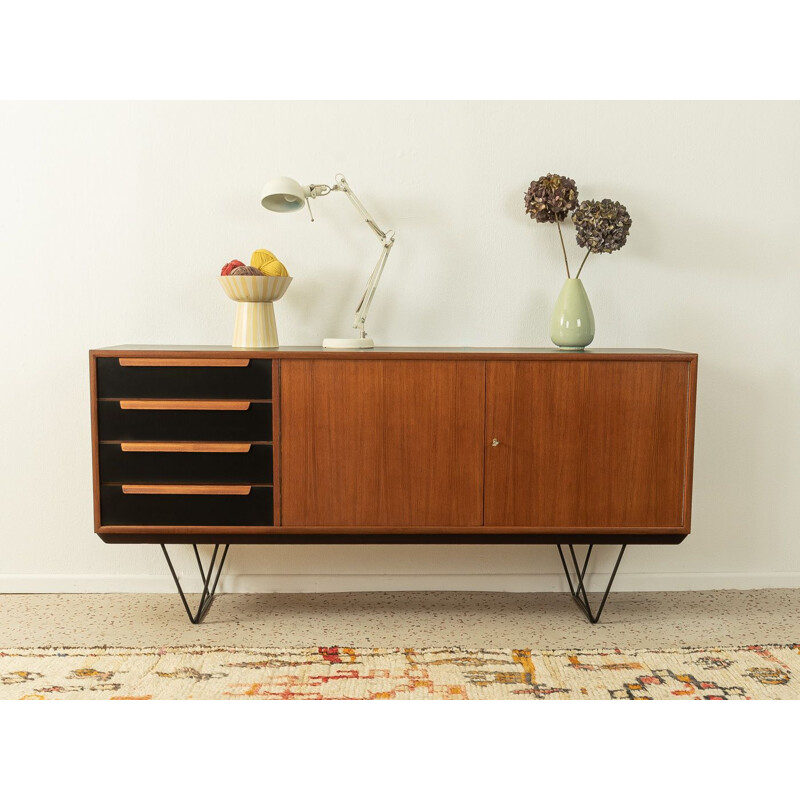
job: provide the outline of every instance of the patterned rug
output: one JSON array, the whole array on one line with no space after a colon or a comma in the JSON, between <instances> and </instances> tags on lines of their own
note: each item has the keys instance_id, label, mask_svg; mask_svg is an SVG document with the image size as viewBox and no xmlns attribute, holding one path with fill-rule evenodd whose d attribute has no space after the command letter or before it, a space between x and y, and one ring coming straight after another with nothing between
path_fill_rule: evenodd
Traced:
<instances>
[{"instance_id":1,"label":"patterned rug","mask_svg":"<svg viewBox=\"0 0 800 800\"><path fill-rule=\"evenodd\" d=\"M432 648L263 648L199 646L156 648L23 648L0 650L0 699L406 699L419 700L508 699L731 700L800 698L800 644L731 647L636 650L563 650Z\"/></svg>"}]
</instances>

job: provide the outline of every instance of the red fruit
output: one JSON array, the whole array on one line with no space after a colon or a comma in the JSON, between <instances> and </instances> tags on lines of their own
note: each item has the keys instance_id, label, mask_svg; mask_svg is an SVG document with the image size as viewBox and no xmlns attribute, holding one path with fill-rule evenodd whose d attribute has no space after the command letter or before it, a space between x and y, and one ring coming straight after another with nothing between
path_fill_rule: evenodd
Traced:
<instances>
[{"instance_id":1,"label":"red fruit","mask_svg":"<svg viewBox=\"0 0 800 800\"><path fill-rule=\"evenodd\" d=\"M234 259L222 267L221 276L227 276L237 267L241 266L245 266L242 262Z\"/></svg>"}]
</instances>

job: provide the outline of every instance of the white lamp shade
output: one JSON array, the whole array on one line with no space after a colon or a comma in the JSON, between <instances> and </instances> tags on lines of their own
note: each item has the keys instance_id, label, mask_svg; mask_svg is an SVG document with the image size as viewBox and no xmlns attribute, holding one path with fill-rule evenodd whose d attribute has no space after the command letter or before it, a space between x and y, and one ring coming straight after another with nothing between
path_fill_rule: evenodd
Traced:
<instances>
[{"instance_id":1,"label":"white lamp shade","mask_svg":"<svg viewBox=\"0 0 800 800\"><path fill-rule=\"evenodd\" d=\"M306 192L298 182L288 177L277 177L267 182L261 192L261 203L264 208L271 211L284 213L300 210L305 204Z\"/></svg>"}]
</instances>

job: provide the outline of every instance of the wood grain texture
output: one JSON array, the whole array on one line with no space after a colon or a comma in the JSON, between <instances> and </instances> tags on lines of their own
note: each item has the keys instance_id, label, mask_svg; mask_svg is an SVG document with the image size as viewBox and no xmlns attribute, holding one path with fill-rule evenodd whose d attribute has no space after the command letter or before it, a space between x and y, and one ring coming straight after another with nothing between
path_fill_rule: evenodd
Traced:
<instances>
[{"instance_id":1,"label":"wood grain texture","mask_svg":"<svg viewBox=\"0 0 800 800\"><path fill-rule=\"evenodd\" d=\"M271 393L272 401L272 437L273 445L272 449L273 487L273 521L276 526L281 525L281 438L280 415L281 402L280 389L280 363L273 360L271 373L272 381Z\"/></svg>"},{"instance_id":2,"label":"wood grain texture","mask_svg":"<svg viewBox=\"0 0 800 800\"><path fill-rule=\"evenodd\" d=\"M589 362L552 360L548 362L488 363L487 368L487 423L485 521L488 526L516 525L572 528L592 526L619 529L638 527L682 528L687 498L688 416L691 372L687 362ZM497 438L501 445L491 448L491 438Z\"/></svg>"},{"instance_id":3,"label":"wood grain texture","mask_svg":"<svg viewBox=\"0 0 800 800\"><path fill-rule=\"evenodd\" d=\"M685 478L683 525L688 533L691 528L691 518L693 483L694 450L695 430L696 404L698 361L698 356L693 356L689 363L689 378L687 390L687 420Z\"/></svg>"},{"instance_id":4,"label":"wood grain texture","mask_svg":"<svg viewBox=\"0 0 800 800\"><path fill-rule=\"evenodd\" d=\"M120 408L126 410L204 410L227 411L247 411L251 405L250 401L210 400L148 400L130 399L128 400L119 400Z\"/></svg>"},{"instance_id":5,"label":"wood grain texture","mask_svg":"<svg viewBox=\"0 0 800 800\"><path fill-rule=\"evenodd\" d=\"M182 452L205 453L246 453L250 451L252 443L214 442L120 442L120 449L125 452Z\"/></svg>"},{"instance_id":6,"label":"wood grain texture","mask_svg":"<svg viewBox=\"0 0 800 800\"><path fill-rule=\"evenodd\" d=\"M678 543L690 530L697 355L665 350L593 350L581 353L564 353L550 349L494 348L380 348L364 353L331 352L315 348L283 348L267 351L246 351L224 347L123 346L90 352L90 378L95 530L108 542L207 541L304 544L325 542L345 544L382 543L555 543ZM255 440L274 439L274 525L101 525L100 507L97 356L154 359L161 363L172 358L193 366L219 366L215 360L230 362L273 359L271 419L274 433L267 436L254 430L229 442L200 442L202 432L177 443L165 434L145 437L132 445L246 445ZM479 401L481 412L471 418L480 430L479 467L482 477L486 458L486 525L480 519L423 518L426 507L438 493L453 514L464 505L447 480L416 497L410 513L406 487L397 490L397 467L388 466L381 483L374 467L382 465L374 450L364 452L338 429L314 438L314 447L306 454L313 468L319 442L325 447L335 443L344 467L346 494L333 499L343 513L332 521L294 523L281 519L282 427L296 411L281 410L281 370L306 369L320 363L345 371L349 365L383 375L368 388L375 413L385 414L387 408L401 408L403 413L418 415L416 403L429 402L442 417L436 386L449 369L483 369L513 368L491 385L505 386L511 399L511 411L487 397L489 426L506 418L512 432L532 428L536 413L546 416L545 433L530 435L530 451L536 443L558 444L556 460L545 459L547 469L561 477L547 479L542 487L524 475L531 467L531 458L520 458L516 440L484 426L483 394ZM361 435L363 420L373 442L382 447L387 440L400 437L402 457L424 464L411 480L424 484L426 467L442 476L441 464L434 469L402 436L415 427L393 422L381 427L359 403L359 392L347 396L348 381L309 382L331 400L326 414L350 420L349 434ZM385 367L428 370L427 389L421 392L417 380L411 402L398 402L398 392L408 381L386 378ZM574 488L573 501L538 505L547 518L531 516L529 508L518 508L519 498L536 490L548 498L567 495ZM683 451L678 459L680 433L662 440L661 432L678 395L682 393ZM568 452L588 454L600 446L610 453L583 482L573 472L591 473L591 465L569 461ZM621 369L588 402L586 382L593 386L594 369ZM543 373L543 385L554 395L546 402L526 406L525 391L529 396ZM370 485L376 490L364 511L361 521L354 516L362 487ZM475 463L475 451L466 448L445 467L455 471L457 461L466 475L468 462ZM301 491L313 500L332 488L300 482ZM649 415L653 442L666 442L665 448L651 446L652 458L643 457ZM445 429L455 426L464 413L457 407L447 408ZM572 369L571 380L551 381L546 370ZM492 510L488 497L491 481L503 491ZM580 431L564 449L558 430L575 431ZM150 410L160 403L159 409L174 408L171 399L146 401ZM605 516L588 515L588 508L597 501ZM392 523L380 523L381 516L399 510ZM568 405L569 384L577 395L577 404ZM113 391L107 400L118 401L127 395ZM489 516L504 507L502 523ZM613 421L614 415L630 418L625 426ZM667 473L681 476L671 481L658 479ZM117 445L131 436L108 437ZM564 408L571 408L572 418L559 417ZM518 365L534 372L516 376ZM502 441L497 448L490 447L493 435ZM213 400L215 410L230 400ZM651 479L667 491L652 490ZM581 485L595 488L583 497ZM606 412L591 407L599 399ZM617 485L603 482L617 474ZM629 373L628 369L642 367L645 371ZM513 446L517 452L511 458L507 448ZM429 433L436 427L422 421ZM198 392L194 401L206 402ZM521 490L515 481L523 475ZM520 390L511 392L509 381ZM626 436L639 443L634 448ZM686 379L677 378L682 368ZM326 480L334 479L329 468ZM126 397L138 398L132 390Z\"/></svg>"},{"instance_id":7,"label":"wood grain texture","mask_svg":"<svg viewBox=\"0 0 800 800\"><path fill-rule=\"evenodd\" d=\"M216 359L210 358L157 358L139 357L129 358L119 357L119 366L129 367L247 367L251 359L231 358Z\"/></svg>"},{"instance_id":8,"label":"wood grain texture","mask_svg":"<svg viewBox=\"0 0 800 800\"><path fill-rule=\"evenodd\" d=\"M280 383L281 403L281 519L284 526L415 526L482 525L483 500L484 364L431 361L388 361L338 360L326 359L282 362Z\"/></svg>"},{"instance_id":9,"label":"wood grain texture","mask_svg":"<svg viewBox=\"0 0 800 800\"><path fill-rule=\"evenodd\" d=\"M248 485L196 485L152 484L122 484L122 494L161 495L249 495L252 487Z\"/></svg>"},{"instance_id":10,"label":"wood grain texture","mask_svg":"<svg viewBox=\"0 0 800 800\"><path fill-rule=\"evenodd\" d=\"M594 348L580 352L567 352L552 348L501 348L427 347L377 347L359 352L330 350L317 346L283 346L278 348L245 350L228 346L166 345L133 345L128 344L92 350L92 354L99 356L117 357L184 358L188 356L205 362L211 358L282 359L370 360L547 360L556 359L561 361L570 360L587 361L610 360L672 360L685 361L694 354L664 349L646 348Z\"/></svg>"},{"instance_id":11,"label":"wood grain texture","mask_svg":"<svg viewBox=\"0 0 800 800\"><path fill-rule=\"evenodd\" d=\"M598 542L612 542L621 537L633 537L644 542L658 539L664 535L674 538L687 536L687 531L682 527L633 527L624 529L588 527L575 527L555 528L547 526L539 527L511 526L389 526L380 526L381 534L403 537L407 543L422 543L430 536L436 535L444 539L458 537L468 540L477 539L483 536L534 537L567 537L571 535L586 537L587 540ZM224 531L245 532L254 534L279 533L288 540L311 534L338 536L368 536L376 531L375 526L271 526L225 526ZM196 533L223 532L218 526L204 525L165 526L159 525L132 526L128 525L104 525L101 530L105 533L129 533L139 529L156 535L178 533L190 536Z\"/></svg>"}]
</instances>

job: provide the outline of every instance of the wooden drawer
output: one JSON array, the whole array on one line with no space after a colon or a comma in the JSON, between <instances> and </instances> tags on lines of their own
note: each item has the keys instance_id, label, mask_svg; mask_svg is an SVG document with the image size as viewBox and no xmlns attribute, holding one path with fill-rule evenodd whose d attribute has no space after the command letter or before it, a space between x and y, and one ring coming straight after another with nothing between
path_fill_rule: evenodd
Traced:
<instances>
[{"instance_id":1,"label":"wooden drawer","mask_svg":"<svg viewBox=\"0 0 800 800\"><path fill-rule=\"evenodd\" d=\"M103 485L100 489L101 513L101 525L172 526L194 525L227 527L236 526L269 526L273 524L273 491L271 487L242 487L247 493L240 494L165 494L159 492L180 490L179 488L166 486L154 487ZM160 493L131 493L143 490L147 492L154 489ZM236 487L223 487L228 490Z\"/></svg>"},{"instance_id":2,"label":"wooden drawer","mask_svg":"<svg viewBox=\"0 0 800 800\"><path fill-rule=\"evenodd\" d=\"M97 359L97 397L102 398L146 398L271 399L272 363L270 359L186 359L132 358L101 357Z\"/></svg>"},{"instance_id":3,"label":"wooden drawer","mask_svg":"<svg viewBox=\"0 0 800 800\"><path fill-rule=\"evenodd\" d=\"M188 442L154 442L146 443L123 442L99 444L100 482L107 483L190 483L273 484L273 466L272 446L267 444Z\"/></svg>"},{"instance_id":4,"label":"wooden drawer","mask_svg":"<svg viewBox=\"0 0 800 800\"><path fill-rule=\"evenodd\" d=\"M199 401L128 401L98 400L98 433L100 441L224 441L243 442L252 441L267 442L272 440L272 402L220 401L206 403Z\"/></svg>"}]
</instances>

